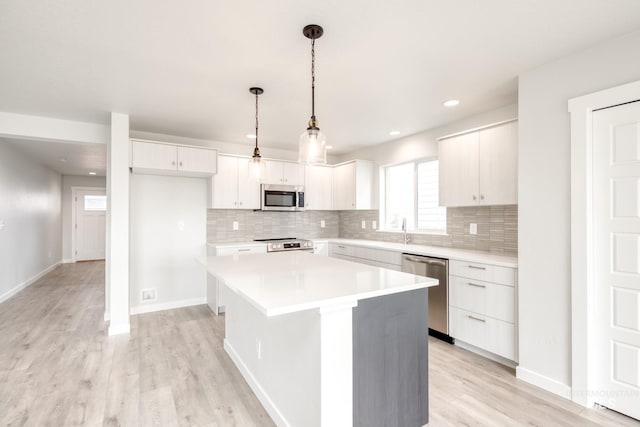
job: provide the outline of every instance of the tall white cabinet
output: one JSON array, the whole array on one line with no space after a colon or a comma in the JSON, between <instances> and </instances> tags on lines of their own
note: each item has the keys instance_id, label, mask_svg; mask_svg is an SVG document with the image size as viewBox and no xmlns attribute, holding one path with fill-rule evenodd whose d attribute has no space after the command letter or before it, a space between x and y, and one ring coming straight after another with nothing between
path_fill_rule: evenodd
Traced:
<instances>
[{"instance_id":1,"label":"tall white cabinet","mask_svg":"<svg viewBox=\"0 0 640 427\"><path fill-rule=\"evenodd\" d=\"M248 169L249 158L226 155L218 155L218 173L210 178L209 198L208 207L214 209L260 209L260 182L249 177Z\"/></svg>"},{"instance_id":2,"label":"tall white cabinet","mask_svg":"<svg viewBox=\"0 0 640 427\"><path fill-rule=\"evenodd\" d=\"M439 190L439 205L449 207L464 206L517 204L517 121L511 121L494 126L440 140L439 145Z\"/></svg>"},{"instance_id":3,"label":"tall white cabinet","mask_svg":"<svg viewBox=\"0 0 640 427\"><path fill-rule=\"evenodd\" d=\"M333 167L329 166L311 165L305 166L305 208L309 210L329 210L333 209Z\"/></svg>"},{"instance_id":4,"label":"tall white cabinet","mask_svg":"<svg viewBox=\"0 0 640 427\"><path fill-rule=\"evenodd\" d=\"M377 167L373 162L364 160L354 160L334 166L333 187L333 210L366 210L378 208L378 171Z\"/></svg>"}]
</instances>

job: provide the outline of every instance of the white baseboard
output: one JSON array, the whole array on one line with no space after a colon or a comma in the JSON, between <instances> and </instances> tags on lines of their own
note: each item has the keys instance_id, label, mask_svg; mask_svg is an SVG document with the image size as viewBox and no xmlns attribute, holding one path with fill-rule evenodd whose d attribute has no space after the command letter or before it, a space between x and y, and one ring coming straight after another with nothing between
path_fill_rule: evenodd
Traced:
<instances>
[{"instance_id":1,"label":"white baseboard","mask_svg":"<svg viewBox=\"0 0 640 427\"><path fill-rule=\"evenodd\" d=\"M135 306L130 308L130 313L131 315L147 313L192 306L197 305L207 304L207 300L206 297L201 297L199 298L187 299L183 300L166 302L162 303L152 304L147 304Z\"/></svg>"},{"instance_id":2,"label":"white baseboard","mask_svg":"<svg viewBox=\"0 0 640 427\"><path fill-rule=\"evenodd\" d=\"M225 338L224 343L224 348L251 388L277 426L290 426L283 414L279 411L274 403L266 393L257 380L242 360L231 344Z\"/></svg>"},{"instance_id":3,"label":"white baseboard","mask_svg":"<svg viewBox=\"0 0 640 427\"><path fill-rule=\"evenodd\" d=\"M64 264L74 263L77 262L73 259L63 259L62 262Z\"/></svg>"},{"instance_id":4,"label":"white baseboard","mask_svg":"<svg viewBox=\"0 0 640 427\"><path fill-rule=\"evenodd\" d=\"M569 386L558 381L522 367L518 366L516 369L516 376L517 378L541 388L545 390L565 398L571 400L571 389Z\"/></svg>"},{"instance_id":5,"label":"white baseboard","mask_svg":"<svg viewBox=\"0 0 640 427\"><path fill-rule=\"evenodd\" d=\"M124 334L129 334L130 332L130 325L131 324L128 323L124 324L110 325L108 331L108 335L110 336Z\"/></svg>"},{"instance_id":6,"label":"white baseboard","mask_svg":"<svg viewBox=\"0 0 640 427\"><path fill-rule=\"evenodd\" d=\"M1 295L0 296L0 303L4 302L22 290L34 283L42 277L53 270L62 263L59 261L46 268L42 271L34 276L23 282L17 285L17 286Z\"/></svg>"}]
</instances>

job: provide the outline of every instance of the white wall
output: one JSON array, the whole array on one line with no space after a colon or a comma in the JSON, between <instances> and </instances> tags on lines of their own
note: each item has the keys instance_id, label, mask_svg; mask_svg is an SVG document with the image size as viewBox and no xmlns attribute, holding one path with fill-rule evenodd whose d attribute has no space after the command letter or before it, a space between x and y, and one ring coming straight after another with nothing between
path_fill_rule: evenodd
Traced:
<instances>
[{"instance_id":1,"label":"white wall","mask_svg":"<svg viewBox=\"0 0 640 427\"><path fill-rule=\"evenodd\" d=\"M437 138L447 135L506 120L517 118L518 114L517 105L514 104L485 112L447 125L432 129L385 143L351 152L338 157L339 162L357 159L372 160L380 165L393 164L418 159L438 156L438 143Z\"/></svg>"},{"instance_id":2,"label":"white wall","mask_svg":"<svg viewBox=\"0 0 640 427\"><path fill-rule=\"evenodd\" d=\"M0 231L0 302L10 297L44 272L61 261L61 175L33 161L14 146L0 141L0 220L5 224L4 229Z\"/></svg>"},{"instance_id":3,"label":"white wall","mask_svg":"<svg viewBox=\"0 0 640 427\"><path fill-rule=\"evenodd\" d=\"M78 176L64 175L62 178L62 258L64 262L69 262L73 259L72 248L72 211L74 207L72 199L72 187L87 187L106 188L106 178L94 176Z\"/></svg>"},{"instance_id":4,"label":"white wall","mask_svg":"<svg viewBox=\"0 0 640 427\"><path fill-rule=\"evenodd\" d=\"M195 257L206 254L207 181L203 178L193 178L145 175L131 175L130 232L130 301L132 314L174 307L205 303L206 291L206 273L203 267L195 262ZM156 288L157 301L142 303L140 291L148 288Z\"/></svg>"},{"instance_id":5,"label":"white wall","mask_svg":"<svg viewBox=\"0 0 640 427\"><path fill-rule=\"evenodd\" d=\"M640 31L627 36L604 43L525 73L519 79L519 339L519 363L518 376L561 394L568 394L571 383L570 212L570 117L567 111L567 101L572 98L640 79Z\"/></svg>"}]
</instances>

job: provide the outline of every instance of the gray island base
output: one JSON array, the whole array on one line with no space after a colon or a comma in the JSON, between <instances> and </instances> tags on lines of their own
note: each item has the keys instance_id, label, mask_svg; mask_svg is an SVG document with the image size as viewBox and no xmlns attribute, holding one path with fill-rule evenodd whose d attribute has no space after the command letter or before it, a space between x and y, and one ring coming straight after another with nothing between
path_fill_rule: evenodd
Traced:
<instances>
[{"instance_id":1,"label":"gray island base","mask_svg":"<svg viewBox=\"0 0 640 427\"><path fill-rule=\"evenodd\" d=\"M280 426L389 426L418 427L428 423L428 370L427 287L437 285L437 280L305 253L288 253L202 258L201 262L223 284L225 307L225 349L276 424ZM265 269L256 274L256 265L262 263Z\"/></svg>"}]
</instances>

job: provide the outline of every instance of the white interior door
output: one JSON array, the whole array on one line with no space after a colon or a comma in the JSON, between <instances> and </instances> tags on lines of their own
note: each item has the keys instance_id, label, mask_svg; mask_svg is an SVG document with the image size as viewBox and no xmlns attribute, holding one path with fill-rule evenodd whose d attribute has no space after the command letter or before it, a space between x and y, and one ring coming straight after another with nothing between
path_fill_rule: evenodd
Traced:
<instances>
[{"instance_id":1,"label":"white interior door","mask_svg":"<svg viewBox=\"0 0 640 427\"><path fill-rule=\"evenodd\" d=\"M75 260L79 261L96 260L105 259L106 210L107 207L105 190L76 190L75 205Z\"/></svg>"},{"instance_id":2,"label":"white interior door","mask_svg":"<svg viewBox=\"0 0 640 427\"><path fill-rule=\"evenodd\" d=\"M594 317L595 344L594 353L595 401L604 406L640 420L640 179L640 101L598 111L593 114L594 160L593 191L594 260L593 264L594 284Z\"/></svg>"}]
</instances>

